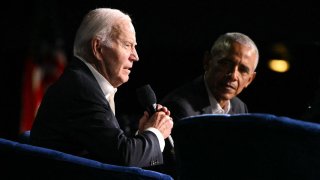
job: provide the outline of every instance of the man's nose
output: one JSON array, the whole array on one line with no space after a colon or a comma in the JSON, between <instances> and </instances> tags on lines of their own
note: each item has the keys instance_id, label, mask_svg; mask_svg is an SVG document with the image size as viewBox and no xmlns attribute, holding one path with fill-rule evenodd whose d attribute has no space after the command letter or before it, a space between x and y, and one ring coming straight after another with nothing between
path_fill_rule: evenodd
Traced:
<instances>
[{"instance_id":1,"label":"man's nose","mask_svg":"<svg viewBox=\"0 0 320 180\"><path fill-rule=\"evenodd\" d=\"M133 48L131 52L130 58L133 60L138 61L139 59L138 53L137 52L135 48Z\"/></svg>"},{"instance_id":2,"label":"man's nose","mask_svg":"<svg viewBox=\"0 0 320 180\"><path fill-rule=\"evenodd\" d=\"M235 68L231 68L227 73L226 76L231 79L234 80L236 80L238 76L238 72L236 66Z\"/></svg>"}]
</instances>

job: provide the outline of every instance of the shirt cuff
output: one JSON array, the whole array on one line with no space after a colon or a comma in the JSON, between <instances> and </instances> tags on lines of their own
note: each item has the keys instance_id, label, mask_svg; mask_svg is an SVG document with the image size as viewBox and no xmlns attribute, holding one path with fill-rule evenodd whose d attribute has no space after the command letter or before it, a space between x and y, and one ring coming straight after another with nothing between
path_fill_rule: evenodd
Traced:
<instances>
[{"instance_id":1,"label":"shirt cuff","mask_svg":"<svg viewBox=\"0 0 320 180\"><path fill-rule=\"evenodd\" d=\"M163 152L165 145L164 137L163 136L159 130L155 128L151 127L150 127L145 130L153 132L157 137L159 142L159 143L161 151L162 152Z\"/></svg>"}]
</instances>

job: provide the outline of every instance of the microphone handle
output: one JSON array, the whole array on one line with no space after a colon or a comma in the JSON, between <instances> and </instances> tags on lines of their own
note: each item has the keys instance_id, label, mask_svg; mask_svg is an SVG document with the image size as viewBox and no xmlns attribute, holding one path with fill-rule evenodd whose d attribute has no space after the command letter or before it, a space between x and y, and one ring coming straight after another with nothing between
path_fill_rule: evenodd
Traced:
<instances>
[{"instance_id":1,"label":"microphone handle","mask_svg":"<svg viewBox=\"0 0 320 180\"><path fill-rule=\"evenodd\" d=\"M147 109L147 110L149 114L150 115L151 115L157 111L157 104L152 104L152 106L149 106ZM173 149L174 147L174 142L172 137L171 136L170 134L168 137L169 142L172 147Z\"/></svg>"},{"instance_id":2,"label":"microphone handle","mask_svg":"<svg viewBox=\"0 0 320 180\"><path fill-rule=\"evenodd\" d=\"M172 146L173 149L174 147L174 142L172 137L171 136L170 134L168 137L168 141L169 140L171 146Z\"/></svg>"}]
</instances>

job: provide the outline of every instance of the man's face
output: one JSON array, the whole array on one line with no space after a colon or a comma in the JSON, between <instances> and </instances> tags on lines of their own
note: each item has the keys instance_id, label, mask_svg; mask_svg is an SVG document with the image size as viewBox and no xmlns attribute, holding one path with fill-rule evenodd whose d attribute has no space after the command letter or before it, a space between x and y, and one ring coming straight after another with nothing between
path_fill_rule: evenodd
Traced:
<instances>
[{"instance_id":1,"label":"man's face","mask_svg":"<svg viewBox=\"0 0 320 180\"><path fill-rule=\"evenodd\" d=\"M132 23L126 21L122 21L116 28L112 42L110 47L105 46L102 51L103 56L103 60L105 65L107 80L115 87L117 87L129 80L129 75L133 66L133 62L139 60L139 58L135 47L137 43L136 42L135 31Z\"/></svg>"},{"instance_id":2,"label":"man's face","mask_svg":"<svg viewBox=\"0 0 320 180\"><path fill-rule=\"evenodd\" d=\"M219 101L223 101L231 99L237 95L246 87L251 83L255 76L254 68L256 61L257 54L249 47L240 44L236 42L234 42L230 51L225 57L216 61L212 60L208 60L206 67L205 65L206 75L206 79L208 86L215 98Z\"/></svg>"}]
</instances>

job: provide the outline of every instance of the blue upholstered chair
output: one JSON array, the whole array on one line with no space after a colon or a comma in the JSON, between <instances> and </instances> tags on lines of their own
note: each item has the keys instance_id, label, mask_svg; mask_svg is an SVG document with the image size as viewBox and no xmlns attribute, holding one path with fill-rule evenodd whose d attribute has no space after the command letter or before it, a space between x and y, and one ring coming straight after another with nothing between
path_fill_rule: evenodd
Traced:
<instances>
[{"instance_id":1,"label":"blue upholstered chair","mask_svg":"<svg viewBox=\"0 0 320 180\"><path fill-rule=\"evenodd\" d=\"M58 151L22 143L15 141L0 138L0 158L1 168L0 179L6 180L9 179L16 179L37 180L41 179L50 180L66 179L75 180L102 180L113 179L122 180L126 179L153 180L159 179L164 180L172 180L171 176L161 173L136 167L129 167L106 164L96 161L72 155ZM23 139L26 137L22 137L22 141L28 139Z\"/></svg>"},{"instance_id":2,"label":"blue upholstered chair","mask_svg":"<svg viewBox=\"0 0 320 180\"><path fill-rule=\"evenodd\" d=\"M239 114L237 115L202 115L185 118L175 124L172 134L175 142L175 149L178 162L178 172L180 180L191 179L244 180L320 180L320 125L300 120L277 116L269 114Z\"/></svg>"}]
</instances>

